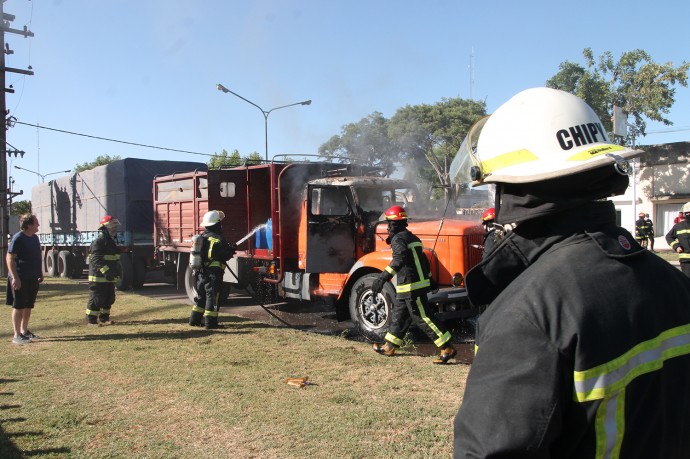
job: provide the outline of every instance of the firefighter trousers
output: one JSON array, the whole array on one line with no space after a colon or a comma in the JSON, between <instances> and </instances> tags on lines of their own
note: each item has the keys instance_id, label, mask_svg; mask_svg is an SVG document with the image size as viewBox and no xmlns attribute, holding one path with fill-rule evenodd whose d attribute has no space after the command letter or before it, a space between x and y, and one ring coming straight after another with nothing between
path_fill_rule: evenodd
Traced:
<instances>
[{"instance_id":1,"label":"firefighter trousers","mask_svg":"<svg viewBox=\"0 0 690 459\"><path fill-rule=\"evenodd\" d=\"M393 305L391 325L384 339L390 342L396 346L401 346L405 335L412 323L422 330L437 347L441 348L450 343L452 337L450 333L442 323L437 318L433 311L429 309L425 293L417 294L413 293L411 298L397 298Z\"/></svg>"},{"instance_id":2,"label":"firefighter trousers","mask_svg":"<svg viewBox=\"0 0 690 459\"><path fill-rule=\"evenodd\" d=\"M223 273L222 269L208 268L198 273L196 286L197 290L197 294L190 319L190 325L200 325L202 316L207 327L218 326L219 304L219 298L222 287Z\"/></svg>"},{"instance_id":3,"label":"firefighter trousers","mask_svg":"<svg viewBox=\"0 0 690 459\"><path fill-rule=\"evenodd\" d=\"M109 320L111 308L115 301L115 284L112 282L90 282L89 287L89 297L86 309L86 314L90 321L95 321L98 317L102 320Z\"/></svg>"}]
</instances>

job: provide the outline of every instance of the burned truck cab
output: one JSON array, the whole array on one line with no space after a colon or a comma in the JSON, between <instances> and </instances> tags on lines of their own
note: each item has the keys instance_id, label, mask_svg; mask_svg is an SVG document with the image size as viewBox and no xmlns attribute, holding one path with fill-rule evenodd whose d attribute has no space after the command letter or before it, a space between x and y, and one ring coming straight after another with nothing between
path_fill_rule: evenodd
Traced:
<instances>
[{"instance_id":1,"label":"burned truck cab","mask_svg":"<svg viewBox=\"0 0 690 459\"><path fill-rule=\"evenodd\" d=\"M413 205L417 190L408 182L400 180L376 177L333 177L314 180L308 183L303 193L301 222L299 252L299 267L309 273L348 273L361 257L377 249L377 239L382 240L377 225L385 224L384 213L390 206L397 204L406 207Z\"/></svg>"}]
</instances>

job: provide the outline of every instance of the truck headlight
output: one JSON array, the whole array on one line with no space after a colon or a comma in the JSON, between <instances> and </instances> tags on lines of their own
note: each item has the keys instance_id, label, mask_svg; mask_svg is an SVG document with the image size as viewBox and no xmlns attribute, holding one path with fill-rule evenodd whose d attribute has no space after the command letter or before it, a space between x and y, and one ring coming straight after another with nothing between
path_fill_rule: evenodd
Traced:
<instances>
[{"instance_id":1,"label":"truck headlight","mask_svg":"<svg viewBox=\"0 0 690 459\"><path fill-rule=\"evenodd\" d=\"M464 280L464 278L462 274L460 273L455 273L452 277L452 283L454 287L459 287L463 284Z\"/></svg>"}]
</instances>

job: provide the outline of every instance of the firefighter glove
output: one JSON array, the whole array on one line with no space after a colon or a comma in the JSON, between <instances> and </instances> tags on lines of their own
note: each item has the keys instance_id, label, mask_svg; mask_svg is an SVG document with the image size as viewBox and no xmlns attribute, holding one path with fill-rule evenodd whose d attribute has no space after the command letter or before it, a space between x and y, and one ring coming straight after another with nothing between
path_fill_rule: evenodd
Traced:
<instances>
[{"instance_id":1,"label":"firefighter glove","mask_svg":"<svg viewBox=\"0 0 690 459\"><path fill-rule=\"evenodd\" d=\"M385 282L385 280L379 277L373 281L371 289L374 296L378 295L382 290Z\"/></svg>"}]
</instances>

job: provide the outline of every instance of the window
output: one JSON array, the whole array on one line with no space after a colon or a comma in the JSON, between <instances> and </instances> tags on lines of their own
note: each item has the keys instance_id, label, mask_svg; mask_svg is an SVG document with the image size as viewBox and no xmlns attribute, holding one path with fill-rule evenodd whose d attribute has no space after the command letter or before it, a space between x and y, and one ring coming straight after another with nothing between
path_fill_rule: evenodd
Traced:
<instances>
[{"instance_id":1,"label":"window","mask_svg":"<svg viewBox=\"0 0 690 459\"><path fill-rule=\"evenodd\" d=\"M235 183L233 182L221 182L220 185L220 196L222 197L226 197L230 198L235 196Z\"/></svg>"},{"instance_id":2,"label":"window","mask_svg":"<svg viewBox=\"0 0 690 459\"><path fill-rule=\"evenodd\" d=\"M342 189L329 187L327 188L313 188L312 193L311 208L310 210L312 215L324 215L341 216L349 214L348 201Z\"/></svg>"}]
</instances>

